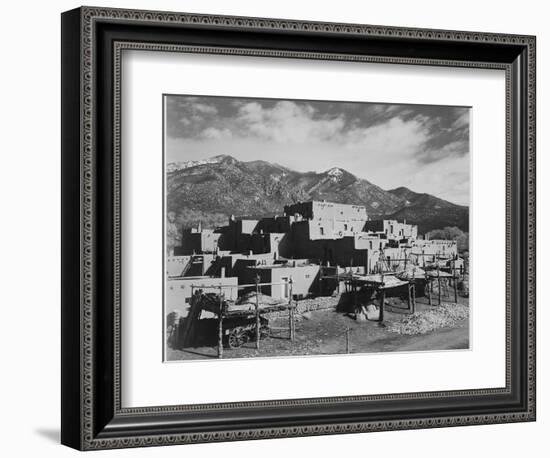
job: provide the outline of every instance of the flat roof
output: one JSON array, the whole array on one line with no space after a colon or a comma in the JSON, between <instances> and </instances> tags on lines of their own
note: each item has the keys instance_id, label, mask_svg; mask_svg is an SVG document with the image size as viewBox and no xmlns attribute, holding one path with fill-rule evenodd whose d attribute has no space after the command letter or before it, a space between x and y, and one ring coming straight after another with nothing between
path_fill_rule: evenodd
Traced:
<instances>
[{"instance_id":1,"label":"flat roof","mask_svg":"<svg viewBox=\"0 0 550 458\"><path fill-rule=\"evenodd\" d=\"M310 263L306 264L300 264L294 265L286 263L278 263L280 264L260 265L248 267L251 269L262 270L276 269L287 268L294 268L314 266L318 266L318 264L314 264Z\"/></svg>"},{"instance_id":2,"label":"flat roof","mask_svg":"<svg viewBox=\"0 0 550 458\"><path fill-rule=\"evenodd\" d=\"M223 277L201 276L168 276L167 280L199 280L203 281L207 280L211 280L238 279L238 277Z\"/></svg>"}]
</instances>

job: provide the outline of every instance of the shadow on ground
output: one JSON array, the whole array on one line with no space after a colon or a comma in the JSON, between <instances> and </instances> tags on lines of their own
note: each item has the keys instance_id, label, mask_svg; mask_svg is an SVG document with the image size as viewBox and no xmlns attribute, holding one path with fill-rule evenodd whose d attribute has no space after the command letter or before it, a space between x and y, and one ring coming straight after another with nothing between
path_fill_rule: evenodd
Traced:
<instances>
[{"instance_id":1,"label":"shadow on ground","mask_svg":"<svg viewBox=\"0 0 550 458\"><path fill-rule=\"evenodd\" d=\"M60 443L60 433L59 429L40 428L35 430L35 433L40 436L48 440L56 443Z\"/></svg>"}]
</instances>

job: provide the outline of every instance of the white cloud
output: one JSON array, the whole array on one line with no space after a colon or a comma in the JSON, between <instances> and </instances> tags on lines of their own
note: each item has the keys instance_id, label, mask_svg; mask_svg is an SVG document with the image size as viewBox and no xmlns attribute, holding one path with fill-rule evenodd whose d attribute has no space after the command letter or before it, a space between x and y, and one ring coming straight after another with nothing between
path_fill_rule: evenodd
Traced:
<instances>
[{"instance_id":1,"label":"white cloud","mask_svg":"<svg viewBox=\"0 0 550 458\"><path fill-rule=\"evenodd\" d=\"M470 161L469 154L461 157L449 157L437 162L426 164L420 164L414 161L404 160L396 163L392 166L382 168L377 171L380 182L373 181L378 184L385 183L385 188L389 189L401 186L405 186L417 192L431 194L458 204L470 205Z\"/></svg>"},{"instance_id":2,"label":"white cloud","mask_svg":"<svg viewBox=\"0 0 550 458\"><path fill-rule=\"evenodd\" d=\"M183 116L179 118L180 124L185 127L189 127L195 125L199 125L207 120L210 120L218 114L218 109L214 106L197 102L193 97L192 99L179 103L179 108L183 111Z\"/></svg>"},{"instance_id":3,"label":"white cloud","mask_svg":"<svg viewBox=\"0 0 550 458\"><path fill-rule=\"evenodd\" d=\"M439 148L428 149L421 152L418 157L422 163L428 163L435 162L451 157L457 157L464 156L469 150L469 145L467 141L463 140L457 140L446 144Z\"/></svg>"},{"instance_id":4,"label":"white cloud","mask_svg":"<svg viewBox=\"0 0 550 458\"><path fill-rule=\"evenodd\" d=\"M256 102L247 103L240 107L237 121L241 124L246 134L250 134L264 139L286 144L291 143L314 143L324 140L329 140L336 135L340 134L344 126L344 120L341 116L330 118L315 118L315 109L307 104L298 104L288 101L280 101L270 108L265 108Z\"/></svg>"},{"instance_id":5,"label":"white cloud","mask_svg":"<svg viewBox=\"0 0 550 458\"><path fill-rule=\"evenodd\" d=\"M217 108L211 105L209 105L201 103L193 103L192 105L192 109L197 112L206 115L216 115L218 112Z\"/></svg>"},{"instance_id":6,"label":"white cloud","mask_svg":"<svg viewBox=\"0 0 550 458\"><path fill-rule=\"evenodd\" d=\"M395 105L374 105L366 107L371 112L362 120L356 112L347 112L321 110L312 103L285 101L266 104L259 101L232 101L232 115L220 115L216 108L196 100L189 104L190 110L179 120L182 125L200 127L188 137L168 138L168 149L173 152L173 160L205 159L218 154L229 154L243 161L262 159L280 164L299 171L322 171L334 167L341 167L386 189L402 186L406 186L417 192L427 192L456 203L469 204L469 145L463 140L445 142L448 132L465 127L469 122L469 111L462 113L449 128L441 127L441 117L421 114L411 117L415 110ZM443 145L439 148L429 147L434 139ZM365 127L365 119L372 119L376 121Z\"/></svg>"},{"instance_id":7,"label":"white cloud","mask_svg":"<svg viewBox=\"0 0 550 458\"><path fill-rule=\"evenodd\" d=\"M422 123L416 119L405 121L398 117L394 117L384 123L365 128L353 129L343 136L342 141L342 145L347 149L353 152L354 156L359 160L368 156L368 161L372 163L372 158L376 158L376 162L381 163L391 163L400 158L409 159L417 152L428 139L429 135L428 131Z\"/></svg>"},{"instance_id":8,"label":"white cloud","mask_svg":"<svg viewBox=\"0 0 550 458\"><path fill-rule=\"evenodd\" d=\"M383 123L368 127L347 127L343 116L319 117L312 106L307 104L298 104L288 101L282 101L269 108L265 108L259 102L251 102L240 106L237 121L241 125L240 134L244 139L250 136L287 145L296 144L306 146L315 146L318 150L321 142L335 151L345 149L356 159L360 161L370 155L369 162L372 162L372 157L377 157L377 161L387 162L396 160L400 157L410 157L419 151L429 137L429 131L426 125L426 119L418 116L408 121L396 116ZM386 112L395 112L392 106L383 107Z\"/></svg>"},{"instance_id":9,"label":"white cloud","mask_svg":"<svg viewBox=\"0 0 550 458\"><path fill-rule=\"evenodd\" d=\"M213 127L209 127L205 129L200 133L200 138L209 140L213 140L228 139L232 137L232 131L226 128L224 129L218 129Z\"/></svg>"},{"instance_id":10,"label":"white cloud","mask_svg":"<svg viewBox=\"0 0 550 458\"><path fill-rule=\"evenodd\" d=\"M455 129L461 128L469 126L470 120L470 110L465 110L453 123L451 127Z\"/></svg>"}]
</instances>

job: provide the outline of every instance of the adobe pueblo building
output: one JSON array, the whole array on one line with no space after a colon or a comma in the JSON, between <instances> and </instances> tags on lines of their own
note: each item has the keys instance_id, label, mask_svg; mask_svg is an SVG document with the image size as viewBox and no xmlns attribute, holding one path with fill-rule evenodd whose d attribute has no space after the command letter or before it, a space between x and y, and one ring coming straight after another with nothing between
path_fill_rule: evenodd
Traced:
<instances>
[{"instance_id":1,"label":"adobe pueblo building","mask_svg":"<svg viewBox=\"0 0 550 458\"><path fill-rule=\"evenodd\" d=\"M462 269L462 261L458 256L456 240L427 240L419 235L417 225L386 219L370 220L365 207L322 201L308 201L285 206L283 215L260 218L230 217L227 225L214 229L193 228L183 230L182 242L166 260L166 310L184 318L187 314L194 294L198 290L219 293L226 300L236 301L257 288L262 295L278 300L300 300L313 297L333 295L343 291L360 289L366 285L401 285L413 280L421 284L421 293L425 282L430 282L430 272L437 271L438 278L447 274L453 276Z\"/></svg>"}]
</instances>

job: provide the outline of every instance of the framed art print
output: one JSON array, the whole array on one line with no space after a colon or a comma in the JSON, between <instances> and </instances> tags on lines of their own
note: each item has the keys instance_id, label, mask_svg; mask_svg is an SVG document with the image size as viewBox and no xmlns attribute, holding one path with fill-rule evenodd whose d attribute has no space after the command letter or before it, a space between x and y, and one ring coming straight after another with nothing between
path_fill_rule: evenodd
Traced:
<instances>
[{"instance_id":1,"label":"framed art print","mask_svg":"<svg viewBox=\"0 0 550 458\"><path fill-rule=\"evenodd\" d=\"M535 161L535 37L526 36L82 7L62 15L62 223L62 443L81 450L525 421L535 420Z\"/></svg>"}]
</instances>

